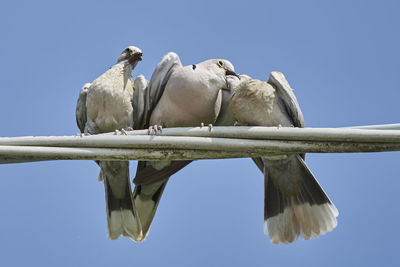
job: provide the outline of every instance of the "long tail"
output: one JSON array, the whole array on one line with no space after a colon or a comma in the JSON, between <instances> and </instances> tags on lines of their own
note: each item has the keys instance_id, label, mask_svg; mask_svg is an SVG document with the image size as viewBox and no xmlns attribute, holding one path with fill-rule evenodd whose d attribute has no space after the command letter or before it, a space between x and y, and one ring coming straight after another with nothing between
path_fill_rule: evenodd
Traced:
<instances>
[{"instance_id":1,"label":"long tail","mask_svg":"<svg viewBox=\"0 0 400 267\"><path fill-rule=\"evenodd\" d=\"M142 185L136 185L133 194L134 203L137 209L142 227L142 232L143 232L141 241L145 239L148 234L158 206L162 195L169 178L165 178L167 179L159 181L150 184Z\"/></svg>"},{"instance_id":2,"label":"long tail","mask_svg":"<svg viewBox=\"0 0 400 267\"><path fill-rule=\"evenodd\" d=\"M142 228L135 205L133 201L129 175L129 162L104 162L100 162L102 171L99 176L103 176L105 188L108 229L109 238L113 240L118 238L121 235L128 237L135 241L142 241Z\"/></svg>"},{"instance_id":3,"label":"long tail","mask_svg":"<svg viewBox=\"0 0 400 267\"><path fill-rule=\"evenodd\" d=\"M289 155L285 158L276 159L268 158L264 158L265 195L264 212L264 232L269 235L271 242L276 244L283 243L290 243L295 241L299 235L304 239L315 238L322 234L332 231L337 225L338 210L330 200L316 180L303 159L300 155Z\"/></svg>"},{"instance_id":4,"label":"long tail","mask_svg":"<svg viewBox=\"0 0 400 267\"><path fill-rule=\"evenodd\" d=\"M138 212L138 213L142 227L142 241L146 238L153 220L163 193L170 176L187 165L192 161L177 161L165 162L165 166L159 169L155 169L150 163L141 161L138 164L136 175L134 182L136 185L133 194L133 200Z\"/></svg>"}]
</instances>

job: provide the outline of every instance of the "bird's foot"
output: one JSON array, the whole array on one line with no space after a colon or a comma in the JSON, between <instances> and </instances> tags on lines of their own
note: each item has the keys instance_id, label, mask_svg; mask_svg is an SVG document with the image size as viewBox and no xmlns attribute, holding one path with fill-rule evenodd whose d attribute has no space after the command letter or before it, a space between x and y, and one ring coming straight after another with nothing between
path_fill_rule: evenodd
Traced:
<instances>
[{"instance_id":1,"label":"bird's foot","mask_svg":"<svg viewBox=\"0 0 400 267\"><path fill-rule=\"evenodd\" d=\"M123 128L119 129L121 130L116 129L114 132L114 135L121 135L119 134L124 135L128 135L127 132L127 130Z\"/></svg>"},{"instance_id":2,"label":"bird's foot","mask_svg":"<svg viewBox=\"0 0 400 267\"><path fill-rule=\"evenodd\" d=\"M162 133L162 129L163 129L161 125L152 125L154 126L150 126L148 129L148 134L150 135L154 135L152 134L157 135L158 133Z\"/></svg>"},{"instance_id":3,"label":"bird's foot","mask_svg":"<svg viewBox=\"0 0 400 267\"><path fill-rule=\"evenodd\" d=\"M92 134L86 133L79 133L75 135L81 137L87 136L90 136Z\"/></svg>"},{"instance_id":4,"label":"bird's foot","mask_svg":"<svg viewBox=\"0 0 400 267\"><path fill-rule=\"evenodd\" d=\"M152 135L153 129L154 131L153 126L150 126L148 129L148 135Z\"/></svg>"},{"instance_id":5,"label":"bird's foot","mask_svg":"<svg viewBox=\"0 0 400 267\"><path fill-rule=\"evenodd\" d=\"M208 124L208 126L207 126L210 132L211 132L211 131L213 127L213 125L212 124ZM200 124L200 128L203 128L204 127L204 123L203 122Z\"/></svg>"}]
</instances>

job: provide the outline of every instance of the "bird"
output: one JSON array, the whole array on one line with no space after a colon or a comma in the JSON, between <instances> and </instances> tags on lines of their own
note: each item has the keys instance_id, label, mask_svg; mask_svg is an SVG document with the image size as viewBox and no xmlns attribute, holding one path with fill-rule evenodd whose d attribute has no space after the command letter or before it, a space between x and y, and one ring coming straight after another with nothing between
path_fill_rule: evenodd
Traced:
<instances>
[{"instance_id":1,"label":"bird","mask_svg":"<svg viewBox=\"0 0 400 267\"><path fill-rule=\"evenodd\" d=\"M145 113L142 127L149 127L157 131L159 126L168 127L198 126L202 124L213 124L217 119L221 109L223 96L223 90L228 90L227 78L231 76L237 76L232 63L224 59L210 59L197 64L182 66L179 56L173 52L169 52L163 57L154 70L147 89ZM135 206L137 207L142 226L143 240L147 236L161 197L170 176L190 163L192 161L139 161L134 181L135 187L133 194Z\"/></svg>"},{"instance_id":2,"label":"bird","mask_svg":"<svg viewBox=\"0 0 400 267\"><path fill-rule=\"evenodd\" d=\"M85 84L81 90L77 103L76 112L76 116L78 127L83 134L96 134L110 132L117 130L125 130L135 126L135 122L139 126L144 106L143 87L147 84L143 81L144 77L138 77L137 82L138 88L135 89L132 77L132 71L142 59L143 54L141 50L134 46L129 46L123 50L117 60L117 63L90 84ZM108 235L111 240L117 239L121 235L128 237L134 241L141 239L142 233L140 221L133 201L129 173L129 161L98 161L96 162L100 167L99 180L104 180L106 203L106 207L108 230Z\"/></svg>"},{"instance_id":3,"label":"bird","mask_svg":"<svg viewBox=\"0 0 400 267\"><path fill-rule=\"evenodd\" d=\"M264 174L264 231L269 237L272 243L276 244L293 242L300 236L304 239L316 238L320 235L333 230L337 225L338 210L319 184L305 162L305 154L292 154L290 155L273 155L261 158L253 158L256 164ZM305 127L304 119L297 100L291 88L284 75L280 72L271 72L268 82L253 79L248 76L235 83L230 100L229 108L239 125L250 126Z\"/></svg>"}]
</instances>

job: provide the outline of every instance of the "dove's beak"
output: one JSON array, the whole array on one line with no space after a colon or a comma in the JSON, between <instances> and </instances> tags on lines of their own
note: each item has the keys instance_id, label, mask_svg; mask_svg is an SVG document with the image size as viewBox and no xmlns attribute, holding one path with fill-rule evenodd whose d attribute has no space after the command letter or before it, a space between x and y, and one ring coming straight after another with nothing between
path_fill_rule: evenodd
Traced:
<instances>
[{"instance_id":1,"label":"dove's beak","mask_svg":"<svg viewBox=\"0 0 400 267\"><path fill-rule=\"evenodd\" d=\"M131 55L135 61L136 60L141 61L142 59L143 53L141 52L135 52L137 53L132 53Z\"/></svg>"},{"instance_id":2,"label":"dove's beak","mask_svg":"<svg viewBox=\"0 0 400 267\"><path fill-rule=\"evenodd\" d=\"M226 70L225 73L226 76L230 75L235 76L240 80L239 74L238 76L235 72L228 70Z\"/></svg>"},{"instance_id":3,"label":"dove's beak","mask_svg":"<svg viewBox=\"0 0 400 267\"><path fill-rule=\"evenodd\" d=\"M132 60L133 59L135 62L136 60L141 61L142 59L143 53L141 52L132 52L134 51L130 52L130 56Z\"/></svg>"}]
</instances>

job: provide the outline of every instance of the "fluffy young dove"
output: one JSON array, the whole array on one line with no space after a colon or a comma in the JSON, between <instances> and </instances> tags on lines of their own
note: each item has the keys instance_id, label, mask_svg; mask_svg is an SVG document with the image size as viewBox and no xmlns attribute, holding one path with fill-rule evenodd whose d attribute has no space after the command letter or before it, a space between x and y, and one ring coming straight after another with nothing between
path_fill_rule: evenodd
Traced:
<instances>
[{"instance_id":1,"label":"fluffy young dove","mask_svg":"<svg viewBox=\"0 0 400 267\"><path fill-rule=\"evenodd\" d=\"M135 126L135 122L139 125L143 111L143 92L142 88L135 89L131 74L138 62L142 60L142 53L140 49L133 46L129 46L121 53L116 64L90 84L86 84L82 89L77 103L76 114L77 122L78 126L82 133L89 134L96 134L108 132L112 132L118 129L124 129ZM135 207L133 202L129 174L129 161L97 161L101 169L99 178L104 180L106 200L106 204L109 239L117 239L121 234L135 240L142 239L142 233L140 221ZM137 84L140 86L143 82L144 77L139 77Z\"/></svg>"},{"instance_id":2,"label":"fluffy young dove","mask_svg":"<svg viewBox=\"0 0 400 267\"><path fill-rule=\"evenodd\" d=\"M220 112L222 100L222 89L227 88L227 77L235 75L233 66L228 60L216 59L207 60L198 64L183 67L177 54L170 52L165 55L158 64L151 78L147 92L145 117L143 127L154 125L169 127L198 126L202 123L211 124L215 123ZM163 191L170 176L192 161L153 161L155 162L139 162L135 179L134 202L138 210L143 232L143 240L147 235Z\"/></svg>"},{"instance_id":3,"label":"fluffy young dove","mask_svg":"<svg viewBox=\"0 0 400 267\"><path fill-rule=\"evenodd\" d=\"M264 172L265 182L264 225L264 232L268 234L272 243L290 243L295 241L299 235L305 239L314 238L333 230L337 224L338 211L318 183L306 164L304 154L291 154L293 155L273 156L253 159L259 168ZM263 126L304 127L304 121L302 113L293 92L283 74L279 72L272 72L267 83L247 77L234 87L230 105L230 110L240 125L257 126Z\"/></svg>"}]
</instances>

